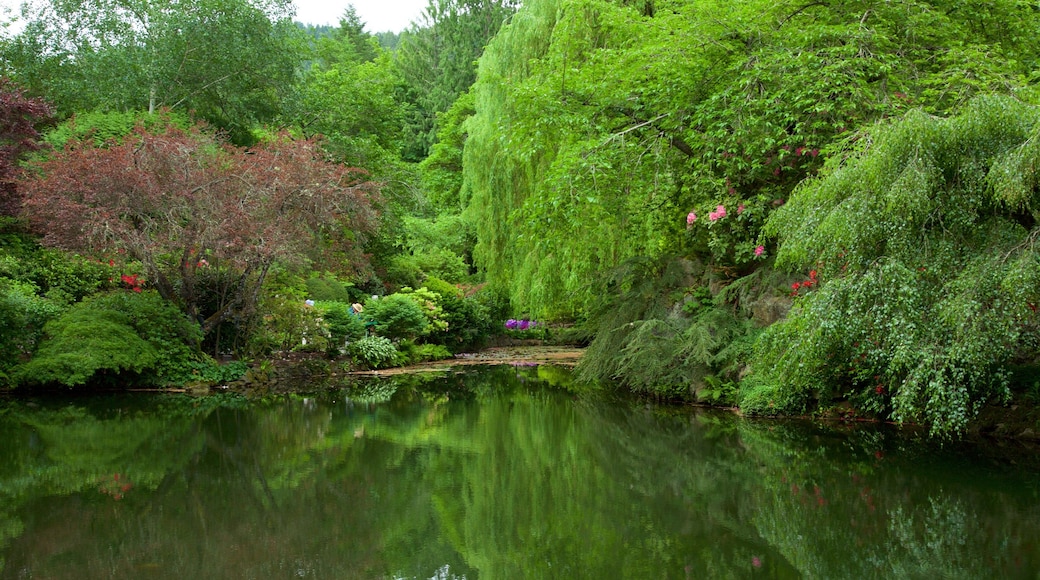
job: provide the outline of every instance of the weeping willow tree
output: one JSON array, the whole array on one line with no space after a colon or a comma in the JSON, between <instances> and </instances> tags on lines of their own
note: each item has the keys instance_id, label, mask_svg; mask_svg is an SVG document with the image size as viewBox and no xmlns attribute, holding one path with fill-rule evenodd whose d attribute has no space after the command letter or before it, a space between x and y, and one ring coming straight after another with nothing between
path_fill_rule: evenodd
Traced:
<instances>
[{"instance_id":1,"label":"weeping willow tree","mask_svg":"<svg viewBox=\"0 0 1040 580\"><path fill-rule=\"evenodd\" d=\"M779 266L817 272L821 284L800 294L789 317L766 330L753 363L753 374L742 394L746 410L799 411L839 396L854 401L856 406L901 420L928 423L933 434L947 436L961 432L985 402L1008 397L1008 364L1036 361L1040 339L1040 255L1038 219L1040 211L1040 109L1007 97L986 97L974 101L954 118L939 118L917 110L892 126L869 132L845 162L835 163L823 177L807 182L769 222L767 232L780 238Z\"/></svg>"},{"instance_id":2,"label":"weeping willow tree","mask_svg":"<svg viewBox=\"0 0 1040 580\"><path fill-rule=\"evenodd\" d=\"M518 308L537 316L572 316L585 310L595 301L591 281L629 257L657 254L667 246L668 228L662 222L661 207L673 207L676 185L672 170L676 154L653 125L662 125L668 114L652 120L642 118L651 112L628 100L639 80L607 73L643 31L644 16L634 8L603 1L536 0L525 5L489 46L480 62L474 94L476 115L468 122L469 135L464 152L464 195L479 235L474 258L486 269L489 283L507 291ZM649 68L638 76L649 80L657 71L657 60L646 59ZM663 21L651 34L662 35ZM624 87L610 85L624 79ZM640 59L634 52L626 58Z\"/></svg>"},{"instance_id":3,"label":"weeping willow tree","mask_svg":"<svg viewBox=\"0 0 1040 580\"><path fill-rule=\"evenodd\" d=\"M601 304L609 271L631 258L682 254L737 279L754 271L775 248L758 249L760 227L802 179L816 174L831 150L862 126L919 107L934 113L948 111L981 92L1001 92L1022 84L1037 62L1038 47L1027 41L1040 18L1031 8L1010 0L969 7L948 0L889 2L816 3L745 0L738 2L671 0L628 2L617 0L532 0L524 5L487 48L480 61L464 156L464 197L479 237L475 257L492 285L509 293L517 310L536 316L582 317ZM689 213L700 219L686 230Z\"/></svg>"},{"instance_id":4,"label":"weeping willow tree","mask_svg":"<svg viewBox=\"0 0 1040 580\"><path fill-rule=\"evenodd\" d=\"M717 351L689 348L719 334L719 317L735 317L744 339L783 314L791 301L789 284L814 280L808 274L772 270L775 243L761 229L803 179L815 177L832 154L841 154L862 128L915 109L943 115L982 93L1007 93L1025 85L1039 61L1037 44L1026 41L1040 22L1040 13L1011 0L968 6L950 0L822 3L754 0L731 2L672 0L628 2L605 0L531 0L490 44L480 62L464 155L463 196L479 239L474 256L492 286L508 294L519 315L590 319L598 340L586 358L592 375L659 392L721 372ZM620 284L615 275L631 264L668 262L670 256L695 265L677 287L660 275L636 276ZM682 310L708 290L713 316L693 315ZM632 299L637 277L653 285L651 299ZM728 360L726 381L735 381L745 372ZM649 351L659 363L648 364Z\"/></svg>"}]
</instances>

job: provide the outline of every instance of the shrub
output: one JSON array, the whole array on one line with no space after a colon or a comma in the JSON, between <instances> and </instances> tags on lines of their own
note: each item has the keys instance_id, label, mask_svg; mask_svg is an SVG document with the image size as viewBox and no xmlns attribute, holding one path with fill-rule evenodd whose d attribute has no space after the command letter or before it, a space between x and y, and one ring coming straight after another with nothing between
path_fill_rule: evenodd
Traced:
<instances>
[{"instance_id":1,"label":"shrub","mask_svg":"<svg viewBox=\"0 0 1040 580\"><path fill-rule=\"evenodd\" d=\"M392 342L388 338L377 336L366 336L348 345L347 349L353 358L355 363L375 369L387 366L389 362L393 361L398 352Z\"/></svg>"},{"instance_id":2,"label":"shrub","mask_svg":"<svg viewBox=\"0 0 1040 580\"><path fill-rule=\"evenodd\" d=\"M245 362L240 360L232 361L225 364L220 364L211 358L208 358L191 364L191 376L192 380L208 383L220 384L233 382L243 377L249 369L249 365Z\"/></svg>"},{"instance_id":3,"label":"shrub","mask_svg":"<svg viewBox=\"0 0 1040 580\"><path fill-rule=\"evenodd\" d=\"M329 334L329 346L330 354L333 354L346 343L361 339L366 333L365 322L360 315L353 312L350 304L337 301L319 301L314 304L327 327Z\"/></svg>"},{"instance_id":4,"label":"shrub","mask_svg":"<svg viewBox=\"0 0 1040 580\"><path fill-rule=\"evenodd\" d=\"M398 356L394 359L395 366L403 366L411 364L449 359L453 358L453 354L445 346L437 344L417 344L408 340L399 342L397 346L398 352Z\"/></svg>"},{"instance_id":5,"label":"shrub","mask_svg":"<svg viewBox=\"0 0 1040 580\"><path fill-rule=\"evenodd\" d=\"M414 338L423 334L429 329L430 322L423 310L414 300L403 294L394 294L378 299L373 299L366 302L363 316L366 321L373 323L375 331L382 336L394 339Z\"/></svg>"},{"instance_id":6,"label":"shrub","mask_svg":"<svg viewBox=\"0 0 1040 580\"><path fill-rule=\"evenodd\" d=\"M350 303L360 299L361 293L349 283L345 283L330 275L318 277L313 277L306 280L306 284L307 294L309 298L317 302L337 302Z\"/></svg>"},{"instance_id":7,"label":"shrub","mask_svg":"<svg viewBox=\"0 0 1040 580\"><path fill-rule=\"evenodd\" d=\"M858 407L902 421L921 421L937 436L960 434L985 402L1008 398L1008 366L1016 357L1034 355L1038 329L1035 323L1040 291L1037 212L1040 207L1035 168L1040 166L1040 110L1009 98L977 99L958 116L943 120L917 112L888 127L878 128L864 146L819 178L806 182L770 220L766 229L781 240L777 264L809 274L810 289L794 284L795 306L786 319L770 327L759 342L752 368L755 388L740 403L749 410L773 409L800 410L839 397L853 401Z\"/></svg>"},{"instance_id":8,"label":"shrub","mask_svg":"<svg viewBox=\"0 0 1040 580\"><path fill-rule=\"evenodd\" d=\"M0 278L0 378L16 364L18 360L31 353L36 347L46 322L55 318L62 312L62 305L36 295L34 287L28 284Z\"/></svg>"},{"instance_id":9,"label":"shrub","mask_svg":"<svg viewBox=\"0 0 1040 580\"><path fill-rule=\"evenodd\" d=\"M496 329L489 313L489 308L474 298L464 298L461 291L454 286L438 278L431 277L426 280L425 286L437 295L435 299L442 311L441 318L447 325L445 331L429 336L428 341L442 344L453 352L460 352L480 347Z\"/></svg>"},{"instance_id":10,"label":"shrub","mask_svg":"<svg viewBox=\"0 0 1040 580\"><path fill-rule=\"evenodd\" d=\"M91 297L75 305L64 314L44 327L44 337L33 359L15 369L14 378L20 384L59 384L71 387L88 383L98 383L164 385L184 380L191 375L192 366L199 358L198 344L201 339L201 330L176 308L151 290L140 293L117 291Z\"/></svg>"},{"instance_id":11,"label":"shrub","mask_svg":"<svg viewBox=\"0 0 1040 580\"><path fill-rule=\"evenodd\" d=\"M281 293L263 298L261 305L262 318L258 330L250 337L250 352L257 354L265 354L274 351L286 351L301 350L315 352L325 352L329 347L329 331L322 319L321 313L318 309L307 304L302 298L301 294L284 288Z\"/></svg>"}]
</instances>

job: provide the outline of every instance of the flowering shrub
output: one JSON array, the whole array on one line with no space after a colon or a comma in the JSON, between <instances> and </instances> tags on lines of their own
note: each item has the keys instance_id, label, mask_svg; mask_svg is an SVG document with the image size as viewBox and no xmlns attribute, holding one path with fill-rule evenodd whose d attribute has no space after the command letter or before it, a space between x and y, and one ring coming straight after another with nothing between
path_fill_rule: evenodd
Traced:
<instances>
[{"instance_id":1,"label":"flowering shrub","mask_svg":"<svg viewBox=\"0 0 1040 580\"><path fill-rule=\"evenodd\" d=\"M773 207L763 200L752 201L739 201L733 210L724 203L715 204L714 209L707 212L708 220L701 226L697 225L697 209L690 211L687 215L686 223L695 253L707 253L717 265L728 267L745 265L763 258L766 253L765 247L757 242L763 219Z\"/></svg>"},{"instance_id":2,"label":"flowering shrub","mask_svg":"<svg viewBox=\"0 0 1040 580\"><path fill-rule=\"evenodd\" d=\"M512 338L523 339L548 339L548 328L543 324L532 320L526 319L508 319L504 325L506 335Z\"/></svg>"}]
</instances>

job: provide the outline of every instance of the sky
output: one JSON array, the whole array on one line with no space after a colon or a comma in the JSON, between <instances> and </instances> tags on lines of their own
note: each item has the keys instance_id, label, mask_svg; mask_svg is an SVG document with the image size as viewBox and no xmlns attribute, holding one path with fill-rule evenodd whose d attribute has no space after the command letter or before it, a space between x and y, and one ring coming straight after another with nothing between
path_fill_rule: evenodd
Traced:
<instances>
[{"instance_id":1,"label":"sky","mask_svg":"<svg viewBox=\"0 0 1040 580\"><path fill-rule=\"evenodd\" d=\"M296 20L308 24L326 24L337 25L340 17L349 4L353 4L358 15L365 24L365 30L371 33L387 31L400 32L406 29L412 21L417 20L429 2L428 0L294 0L297 9Z\"/></svg>"},{"instance_id":2,"label":"sky","mask_svg":"<svg viewBox=\"0 0 1040 580\"><path fill-rule=\"evenodd\" d=\"M411 22L418 19L430 0L294 0L297 9L296 20L308 24L319 25L323 24L336 25L348 5L353 4L359 17L365 24L365 30L371 33L388 31L400 32L408 28ZM4 17L4 9L9 8L16 12L22 0L0 0L0 18Z\"/></svg>"}]
</instances>

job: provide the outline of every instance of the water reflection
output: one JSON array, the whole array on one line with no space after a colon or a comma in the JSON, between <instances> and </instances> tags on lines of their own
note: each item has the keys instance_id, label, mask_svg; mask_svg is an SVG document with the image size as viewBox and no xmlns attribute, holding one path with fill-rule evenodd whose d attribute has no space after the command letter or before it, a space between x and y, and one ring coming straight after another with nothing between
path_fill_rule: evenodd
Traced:
<instances>
[{"instance_id":1,"label":"water reflection","mask_svg":"<svg viewBox=\"0 0 1040 580\"><path fill-rule=\"evenodd\" d=\"M573 385L558 368L498 368L462 373L380 380L317 394L250 401L234 397L112 397L68 400L10 401L0 409L0 578L154 577L159 578L462 578L1033 577L1040 566L1037 469L1005 455L980 456L973 446L939 448L894 429L751 421L725 414L676 410L631 403Z\"/></svg>"}]
</instances>

